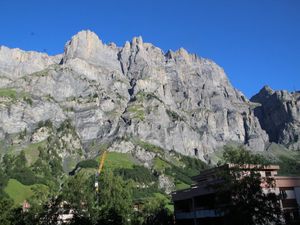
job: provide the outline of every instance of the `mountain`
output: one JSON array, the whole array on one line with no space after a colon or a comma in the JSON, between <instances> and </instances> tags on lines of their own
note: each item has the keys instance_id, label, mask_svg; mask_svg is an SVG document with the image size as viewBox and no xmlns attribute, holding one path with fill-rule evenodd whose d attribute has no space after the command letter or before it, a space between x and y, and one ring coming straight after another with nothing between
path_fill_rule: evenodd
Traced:
<instances>
[{"instance_id":1,"label":"mountain","mask_svg":"<svg viewBox=\"0 0 300 225\"><path fill-rule=\"evenodd\" d=\"M42 187L54 194L71 174L82 173L89 177L94 177L99 161L99 155L106 148L109 152L104 167L127 180L134 180L135 198L139 199L188 187L192 184L191 176L195 176L209 164L217 161L219 150L228 143L235 145L241 144L250 149L264 154L273 161L282 165L284 174L298 175L300 159L298 152L291 152L287 148L299 150L299 104L300 94L283 91L273 91L269 87L265 87L249 101L245 96L231 85L223 69L212 61L189 53L182 48L174 52L170 50L166 53L149 43L144 43L141 37L136 37L130 42L126 42L123 47L118 47L114 43L104 44L94 32L82 30L67 42L63 53L55 56L0 46L0 177L4 179L0 188L0 194L4 191L18 204L32 195L30 191L22 198L15 192L16 188L29 190L33 187Z\"/></svg>"},{"instance_id":2,"label":"mountain","mask_svg":"<svg viewBox=\"0 0 300 225\"><path fill-rule=\"evenodd\" d=\"M300 96L300 92L296 92L290 93L286 91L273 91L270 87L266 86L260 90L260 92L251 98L252 102L260 103L261 105L254 110L255 115L259 119L261 126L267 133L271 142L281 144L292 150L300 150Z\"/></svg>"},{"instance_id":3,"label":"mountain","mask_svg":"<svg viewBox=\"0 0 300 225\"><path fill-rule=\"evenodd\" d=\"M141 37L136 37L130 42L126 42L123 47L118 47L114 43L104 44L95 33L88 31L81 31L66 43L64 53L54 56L33 52L26 52L18 49L0 48L0 137L6 146L16 142L20 147L37 140L42 141L49 136L48 131L41 131L40 123L50 121L56 129L67 119L74 128L75 140L79 139L77 148L82 150L86 157L91 157L98 153L97 145L111 145L123 152L130 152L141 142L146 142L166 150L197 157L203 159L211 152L231 141L244 144L251 148L259 151L263 150L268 142L268 135L262 128L257 118L254 114L254 109L258 105L251 102L240 92L231 85L222 68L210 60L202 58L188 52L182 48L174 52L170 50L166 53L149 43L144 43ZM28 139L18 140L17 135L25 131ZM70 155L69 151L61 150L63 155Z\"/></svg>"}]
</instances>

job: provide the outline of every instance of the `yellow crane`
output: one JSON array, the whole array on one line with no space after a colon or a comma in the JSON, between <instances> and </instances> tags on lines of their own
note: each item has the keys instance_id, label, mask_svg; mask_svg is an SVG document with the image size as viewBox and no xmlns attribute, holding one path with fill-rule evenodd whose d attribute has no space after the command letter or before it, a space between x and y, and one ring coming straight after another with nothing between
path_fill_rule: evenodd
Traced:
<instances>
[{"instance_id":1,"label":"yellow crane","mask_svg":"<svg viewBox=\"0 0 300 225\"><path fill-rule=\"evenodd\" d=\"M99 187L98 178L103 168L105 160L107 156L107 151L105 150L102 154L100 158L100 161L98 169L95 175L95 188L97 195L99 191Z\"/></svg>"}]
</instances>

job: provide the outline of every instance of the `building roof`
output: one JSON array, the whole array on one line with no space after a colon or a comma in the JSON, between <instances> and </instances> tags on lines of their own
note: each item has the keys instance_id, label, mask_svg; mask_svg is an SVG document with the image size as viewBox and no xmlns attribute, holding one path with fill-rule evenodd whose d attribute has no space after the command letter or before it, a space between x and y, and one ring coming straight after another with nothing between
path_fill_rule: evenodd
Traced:
<instances>
[{"instance_id":1,"label":"building roof","mask_svg":"<svg viewBox=\"0 0 300 225\"><path fill-rule=\"evenodd\" d=\"M258 171L276 171L280 169L279 165L263 165L245 164L244 165L232 164L228 163L221 166L205 170L200 172L200 174L193 177L191 179L197 182L201 180L206 177L210 176L217 173L218 172L224 170L224 171L229 169L238 168L242 170L252 170L254 169Z\"/></svg>"}]
</instances>

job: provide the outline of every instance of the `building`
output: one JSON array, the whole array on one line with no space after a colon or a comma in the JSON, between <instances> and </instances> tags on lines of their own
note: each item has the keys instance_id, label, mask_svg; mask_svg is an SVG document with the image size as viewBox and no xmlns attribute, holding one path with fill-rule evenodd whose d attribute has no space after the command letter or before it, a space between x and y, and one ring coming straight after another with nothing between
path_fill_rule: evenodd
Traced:
<instances>
[{"instance_id":1,"label":"building","mask_svg":"<svg viewBox=\"0 0 300 225\"><path fill-rule=\"evenodd\" d=\"M172 195L174 206L176 224L193 225L203 224L204 225L213 225L215 224L220 225L224 224L224 214L218 210L216 210L214 201L216 192L212 187L219 182L222 182L218 175L220 171L228 171L237 165L227 164L222 166L206 170L202 172L198 175L192 178L196 182L189 189L173 192ZM272 191L279 195L280 194L285 197L279 202L283 211L286 222L295 221L300 221L300 177L295 177L277 176L279 166L274 165L259 167L252 165L247 165L240 167L242 172L247 174L247 170L255 168L256 171L259 172L262 178L271 177L274 179L274 187L272 187ZM264 190L267 188L262 181L261 185ZM224 204L226 206L225 201Z\"/></svg>"},{"instance_id":2,"label":"building","mask_svg":"<svg viewBox=\"0 0 300 225\"><path fill-rule=\"evenodd\" d=\"M22 212L24 213L29 211L30 207L30 205L27 200L24 200L22 204Z\"/></svg>"}]
</instances>

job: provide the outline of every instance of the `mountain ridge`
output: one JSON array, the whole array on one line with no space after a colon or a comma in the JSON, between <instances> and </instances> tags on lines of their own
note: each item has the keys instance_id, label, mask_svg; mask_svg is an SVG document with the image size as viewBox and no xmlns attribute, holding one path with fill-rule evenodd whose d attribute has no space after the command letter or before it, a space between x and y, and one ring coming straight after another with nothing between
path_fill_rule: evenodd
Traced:
<instances>
[{"instance_id":1,"label":"mountain ridge","mask_svg":"<svg viewBox=\"0 0 300 225\"><path fill-rule=\"evenodd\" d=\"M114 44L103 44L96 34L89 31L81 31L75 35L66 43L64 53L54 56L48 56L42 53L28 52L16 49L0 48L0 81L2 89L11 91L15 97L1 96L0 121L0 139L7 138L6 142L14 142L15 135L22 132L26 129L28 137L34 135L40 121L50 121L57 127L67 119L71 121L85 151L88 156L98 153L91 151L93 144L118 143L127 151L132 140L142 140L169 151L173 150L185 155L195 156L205 161L207 155L231 141L245 145L254 150L263 151L269 141L267 133L263 130L254 110L258 105L250 101L239 91L232 86L222 68L212 61L188 53L183 47L174 52L170 50L165 53L160 49L149 43L144 43L141 37L134 37L131 42L126 42L123 47L118 47ZM116 140L129 140L124 142Z\"/></svg>"}]
</instances>

